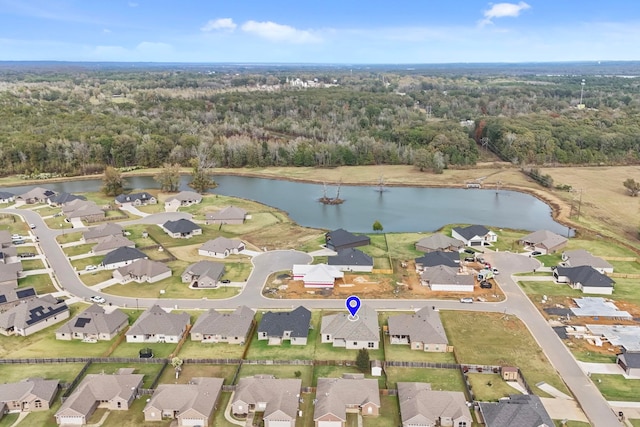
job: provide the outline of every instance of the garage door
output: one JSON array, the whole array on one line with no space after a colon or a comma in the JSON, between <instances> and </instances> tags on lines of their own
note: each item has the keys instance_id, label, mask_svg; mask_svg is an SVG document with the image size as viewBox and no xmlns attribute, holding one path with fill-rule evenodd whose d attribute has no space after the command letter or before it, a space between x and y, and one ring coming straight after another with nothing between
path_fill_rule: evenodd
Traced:
<instances>
[{"instance_id":1,"label":"garage door","mask_svg":"<svg viewBox=\"0 0 640 427\"><path fill-rule=\"evenodd\" d=\"M318 425L318 427L342 427L342 423L339 421L320 421Z\"/></svg>"},{"instance_id":2,"label":"garage door","mask_svg":"<svg viewBox=\"0 0 640 427\"><path fill-rule=\"evenodd\" d=\"M203 419L201 418L182 418L181 423L184 426L194 426L192 427L200 426L204 426L205 424Z\"/></svg>"},{"instance_id":3,"label":"garage door","mask_svg":"<svg viewBox=\"0 0 640 427\"><path fill-rule=\"evenodd\" d=\"M58 419L59 424L72 425L83 425L84 423L84 417L80 416L63 416Z\"/></svg>"},{"instance_id":4,"label":"garage door","mask_svg":"<svg viewBox=\"0 0 640 427\"><path fill-rule=\"evenodd\" d=\"M280 421L272 420L267 424L269 425L265 424L265 427L291 427L291 422L287 421Z\"/></svg>"}]
</instances>

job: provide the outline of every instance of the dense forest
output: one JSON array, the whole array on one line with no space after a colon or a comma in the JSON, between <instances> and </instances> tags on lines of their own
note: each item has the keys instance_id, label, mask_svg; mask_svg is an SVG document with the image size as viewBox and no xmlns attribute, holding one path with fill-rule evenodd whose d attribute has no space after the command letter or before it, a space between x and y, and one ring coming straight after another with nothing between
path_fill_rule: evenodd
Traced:
<instances>
[{"instance_id":1,"label":"dense forest","mask_svg":"<svg viewBox=\"0 0 640 427\"><path fill-rule=\"evenodd\" d=\"M420 70L314 68L205 66L181 69L176 66L138 68L59 65L11 67L0 65L0 158L4 174L36 175L44 172L68 175L100 172L108 165L116 167L157 167L168 161L187 166L193 156L206 157L218 167L271 166L323 166L385 164L407 164L438 172L445 168L476 164L481 149L491 150L502 159L519 165L629 163L640 162L640 79L629 76L533 73L510 73L498 68L478 73L472 69Z\"/></svg>"}]
</instances>

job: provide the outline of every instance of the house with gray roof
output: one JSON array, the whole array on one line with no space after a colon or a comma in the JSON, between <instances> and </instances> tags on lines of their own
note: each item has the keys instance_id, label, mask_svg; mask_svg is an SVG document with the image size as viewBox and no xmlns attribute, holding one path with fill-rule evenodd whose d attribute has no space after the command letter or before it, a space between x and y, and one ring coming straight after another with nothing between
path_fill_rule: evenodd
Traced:
<instances>
[{"instance_id":1,"label":"house with gray roof","mask_svg":"<svg viewBox=\"0 0 640 427\"><path fill-rule=\"evenodd\" d=\"M380 396L377 379L365 379L363 374L347 375L342 378L318 378L317 383L316 397L317 401L315 405L313 417L316 427L342 427L346 426L347 412L357 412L365 416L377 416L381 407Z\"/></svg>"},{"instance_id":2,"label":"house with gray roof","mask_svg":"<svg viewBox=\"0 0 640 427\"><path fill-rule=\"evenodd\" d=\"M602 274L613 273L614 267L604 259L594 256L589 252L583 249L579 249L577 250L572 250L563 252L562 259L564 262L564 266L569 267L575 267L588 266L593 268Z\"/></svg>"},{"instance_id":3,"label":"house with gray roof","mask_svg":"<svg viewBox=\"0 0 640 427\"><path fill-rule=\"evenodd\" d=\"M14 264L20 262L20 258L18 257L17 250L16 246L7 246L9 247L0 248L0 263L5 264Z\"/></svg>"},{"instance_id":4,"label":"house with gray roof","mask_svg":"<svg viewBox=\"0 0 640 427\"><path fill-rule=\"evenodd\" d=\"M59 380L48 380L41 378L29 378L15 383L6 383L0 384L0 409L3 405L5 410L0 413L0 418L4 411L10 412L32 412L49 410L59 389Z\"/></svg>"},{"instance_id":5,"label":"house with gray roof","mask_svg":"<svg viewBox=\"0 0 640 427\"><path fill-rule=\"evenodd\" d=\"M478 402L481 417L486 427L553 427L555 424L547 412L539 397L534 395L512 395L507 399L502 399L497 402Z\"/></svg>"},{"instance_id":6,"label":"house with gray roof","mask_svg":"<svg viewBox=\"0 0 640 427\"><path fill-rule=\"evenodd\" d=\"M150 204L157 204L157 199L148 192L141 192L139 193L121 194L115 198L115 203L118 205L122 205L129 204L135 206L140 206Z\"/></svg>"},{"instance_id":7,"label":"house with gray roof","mask_svg":"<svg viewBox=\"0 0 640 427\"><path fill-rule=\"evenodd\" d=\"M328 257L327 265L336 267L342 271L355 272L372 272L374 264L372 257L357 249L351 248L343 249L337 252L337 255Z\"/></svg>"},{"instance_id":8,"label":"house with gray roof","mask_svg":"<svg viewBox=\"0 0 640 427\"><path fill-rule=\"evenodd\" d=\"M0 204L9 203L13 203L15 199L15 194L8 192L4 191L0 191Z\"/></svg>"},{"instance_id":9,"label":"house with gray roof","mask_svg":"<svg viewBox=\"0 0 640 427\"><path fill-rule=\"evenodd\" d=\"M618 354L616 362L619 367L624 371L626 375L631 377L640 378L640 351L628 351L623 346L621 353Z\"/></svg>"},{"instance_id":10,"label":"house with gray roof","mask_svg":"<svg viewBox=\"0 0 640 427\"><path fill-rule=\"evenodd\" d=\"M112 277L117 280L122 284L132 281L139 283L147 282L148 283L154 283L167 278L171 277L172 273L171 269L163 263L147 259L138 259L132 263L119 268L113 271Z\"/></svg>"},{"instance_id":11,"label":"house with gray roof","mask_svg":"<svg viewBox=\"0 0 640 427\"><path fill-rule=\"evenodd\" d=\"M228 206L217 212L207 213L205 217L206 224L243 224L247 216L247 210L233 206Z\"/></svg>"},{"instance_id":12,"label":"house with gray roof","mask_svg":"<svg viewBox=\"0 0 640 427\"><path fill-rule=\"evenodd\" d=\"M181 277L183 283L189 283L189 286L195 288L214 288L218 287L219 282L225 271L225 266L223 263L210 261L200 261L190 265L186 268Z\"/></svg>"},{"instance_id":13,"label":"house with gray roof","mask_svg":"<svg viewBox=\"0 0 640 427\"><path fill-rule=\"evenodd\" d=\"M92 247L91 252L95 255L105 255L110 252L121 247L135 248L135 243L127 238L120 234L111 235L101 238L97 244Z\"/></svg>"},{"instance_id":14,"label":"house with gray roof","mask_svg":"<svg viewBox=\"0 0 640 427\"><path fill-rule=\"evenodd\" d=\"M198 253L199 255L203 256L219 258L225 258L230 255L239 253L245 249L245 245L241 240L235 239L231 239L221 236L206 242L199 248Z\"/></svg>"},{"instance_id":15,"label":"house with gray roof","mask_svg":"<svg viewBox=\"0 0 640 427\"><path fill-rule=\"evenodd\" d=\"M413 382L398 382L397 386L401 417L403 427L429 427L440 426L463 427L471 427L473 422L464 393L460 392L431 390L430 384Z\"/></svg>"},{"instance_id":16,"label":"house with gray roof","mask_svg":"<svg viewBox=\"0 0 640 427\"><path fill-rule=\"evenodd\" d=\"M144 374L132 374L133 369L122 369L114 375L102 374L87 374L74 391L63 403L61 407L55 414L57 425L85 425L97 408L105 408L109 410L128 410L142 386Z\"/></svg>"},{"instance_id":17,"label":"house with gray roof","mask_svg":"<svg viewBox=\"0 0 640 427\"><path fill-rule=\"evenodd\" d=\"M271 311L264 313L257 329L257 334L258 340L268 340L268 345L281 345L282 341L289 340L291 345L306 345L310 327L311 316L311 312L303 306L300 306L289 312L273 312Z\"/></svg>"},{"instance_id":18,"label":"house with gray roof","mask_svg":"<svg viewBox=\"0 0 640 427\"><path fill-rule=\"evenodd\" d=\"M431 290L436 291L461 292L474 292L475 280L474 276L470 274L460 273L460 269L451 267L444 265L439 265L437 266L425 268L421 275L421 284L425 286L429 286Z\"/></svg>"},{"instance_id":19,"label":"house with gray roof","mask_svg":"<svg viewBox=\"0 0 640 427\"><path fill-rule=\"evenodd\" d=\"M23 301L35 298L37 295L35 289L32 287L18 288L10 284L2 284L0 287L0 311L8 310L7 309L19 304Z\"/></svg>"},{"instance_id":20,"label":"house with gray roof","mask_svg":"<svg viewBox=\"0 0 640 427\"><path fill-rule=\"evenodd\" d=\"M557 266L553 268L553 275L559 283L567 283L574 289L582 290L585 293L593 294L610 295L613 293L614 281L610 278L590 266L568 267Z\"/></svg>"},{"instance_id":21,"label":"house with gray roof","mask_svg":"<svg viewBox=\"0 0 640 427\"><path fill-rule=\"evenodd\" d=\"M427 267L431 267L443 265L455 268L459 267L460 261L460 256L458 252L453 252L434 251L426 253L421 257L415 258L416 267L417 271L421 271Z\"/></svg>"},{"instance_id":22,"label":"house with gray roof","mask_svg":"<svg viewBox=\"0 0 640 427\"><path fill-rule=\"evenodd\" d=\"M130 264L139 259L145 259L149 257L146 254L136 248L126 247L120 247L108 253L104 258L101 264L106 269L116 269Z\"/></svg>"},{"instance_id":23,"label":"house with gray roof","mask_svg":"<svg viewBox=\"0 0 640 427\"><path fill-rule=\"evenodd\" d=\"M87 230L88 231L83 232L82 241L84 243L98 243L102 239L109 236L119 235L122 236L124 232L122 226L116 223L107 223L92 227Z\"/></svg>"},{"instance_id":24,"label":"house with gray roof","mask_svg":"<svg viewBox=\"0 0 640 427\"><path fill-rule=\"evenodd\" d=\"M141 315L126 333L126 341L129 343L133 342L138 343L178 343L185 333L190 322L190 316L187 312L175 313L169 313L157 305L153 305Z\"/></svg>"},{"instance_id":25,"label":"house with gray roof","mask_svg":"<svg viewBox=\"0 0 640 427\"><path fill-rule=\"evenodd\" d=\"M177 206L190 206L196 204L201 203L202 199L203 198L201 194L191 191L182 191L172 196L168 197L165 201L165 209L168 203L169 205L177 203Z\"/></svg>"},{"instance_id":26,"label":"house with gray roof","mask_svg":"<svg viewBox=\"0 0 640 427\"><path fill-rule=\"evenodd\" d=\"M18 278L22 277L23 268L21 262L12 263L6 264L0 261L0 285L8 285L17 288L18 286Z\"/></svg>"},{"instance_id":27,"label":"house with gray roof","mask_svg":"<svg viewBox=\"0 0 640 427\"><path fill-rule=\"evenodd\" d=\"M245 306L241 306L232 312L224 312L211 309L199 317L190 331L191 340L206 343L217 343L222 342L232 344L245 344L248 335L253 324L254 314L253 310Z\"/></svg>"},{"instance_id":28,"label":"house with gray roof","mask_svg":"<svg viewBox=\"0 0 640 427\"><path fill-rule=\"evenodd\" d=\"M119 309L115 309L107 313L104 308L96 304L93 304L61 327L56 332L56 339L61 340L70 340L77 339L88 342L107 341L112 339L128 326L128 316Z\"/></svg>"},{"instance_id":29,"label":"house with gray roof","mask_svg":"<svg viewBox=\"0 0 640 427\"><path fill-rule=\"evenodd\" d=\"M179 220L165 222L161 227L170 237L175 238L190 238L196 235L202 234L202 228L193 222L189 220L185 219L177 219Z\"/></svg>"},{"instance_id":30,"label":"house with gray roof","mask_svg":"<svg viewBox=\"0 0 640 427\"><path fill-rule=\"evenodd\" d=\"M425 307L412 314L402 314L389 316L388 321L388 331L391 344L410 345L411 350L418 350L430 352L445 352L450 351L449 343L442 323L438 312L431 307Z\"/></svg>"},{"instance_id":31,"label":"house with gray roof","mask_svg":"<svg viewBox=\"0 0 640 427\"><path fill-rule=\"evenodd\" d=\"M69 318L69 309L64 301L60 302L55 298L48 294L38 297L29 299L20 304L14 306L0 314L0 334L8 336L13 335L27 336Z\"/></svg>"},{"instance_id":32,"label":"house with gray roof","mask_svg":"<svg viewBox=\"0 0 640 427\"><path fill-rule=\"evenodd\" d=\"M497 241L497 234L482 225L473 225L466 227L456 227L452 229L452 238L460 240L467 246L488 246Z\"/></svg>"},{"instance_id":33,"label":"house with gray roof","mask_svg":"<svg viewBox=\"0 0 640 427\"><path fill-rule=\"evenodd\" d=\"M343 229L337 229L326 233L325 238L326 247L332 250L337 251L344 249L362 246L370 245L370 238L365 235L356 235Z\"/></svg>"},{"instance_id":34,"label":"house with gray roof","mask_svg":"<svg viewBox=\"0 0 640 427\"><path fill-rule=\"evenodd\" d=\"M55 195L55 191L40 187L36 187L22 194L14 196L16 201L23 201L27 204L46 203L49 198Z\"/></svg>"},{"instance_id":35,"label":"house with gray roof","mask_svg":"<svg viewBox=\"0 0 640 427\"><path fill-rule=\"evenodd\" d=\"M568 244L568 239L550 231L546 230L538 230L519 239L519 243L523 245L526 250L537 251L546 254L554 253L564 248Z\"/></svg>"},{"instance_id":36,"label":"house with gray roof","mask_svg":"<svg viewBox=\"0 0 640 427\"><path fill-rule=\"evenodd\" d=\"M437 233L420 239L415 245L416 250L426 253L436 251L461 251L464 247L464 243L460 240L447 236L441 233Z\"/></svg>"},{"instance_id":37,"label":"house with gray roof","mask_svg":"<svg viewBox=\"0 0 640 427\"><path fill-rule=\"evenodd\" d=\"M62 206L62 213L69 219L78 219L90 222L95 222L104 220L106 216L105 212L94 202L78 199L72 201L67 203Z\"/></svg>"},{"instance_id":38,"label":"house with gray roof","mask_svg":"<svg viewBox=\"0 0 640 427\"><path fill-rule=\"evenodd\" d=\"M218 401L224 380L222 378L196 377L186 384L162 384L157 387L143 410L145 421L162 421L166 419L175 419L177 426L208 426Z\"/></svg>"},{"instance_id":39,"label":"house with gray roof","mask_svg":"<svg viewBox=\"0 0 640 427\"><path fill-rule=\"evenodd\" d=\"M86 201L86 197L72 194L67 192L60 192L62 193L55 194L51 196L47 199L47 203L51 206L62 206L75 200L82 200Z\"/></svg>"},{"instance_id":40,"label":"house with gray roof","mask_svg":"<svg viewBox=\"0 0 640 427\"><path fill-rule=\"evenodd\" d=\"M343 347L347 349L378 349L380 338L380 331L377 312L368 305L363 304L360 308L355 318L345 312L323 316L321 323L321 343L330 343L335 347Z\"/></svg>"},{"instance_id":41,"label":"house with gray roof","mask_svg":"<svg viewBox=\"0 0 640 427\"><path fill-rule=\"evenodd\" d=\"M11 234L8 230L0 230L0 248L5 248L9 247L13 245L12 241L13 241Z\"/></svg>"},{"instance_id":42,"label":"house with gray roof","mask_svg":"<svg viewBox=\"0 0 640 427\"><path fill-rule=\"evenodd\" d=\"M302 380L298 379L278 379L270 375L257 375L252 377L241 378L238 383L231 404L231 409L234 416L238 418L246 418L251 412L263 412L264 427L295 427L299 404Z\"/></svg>"}]
</instances>

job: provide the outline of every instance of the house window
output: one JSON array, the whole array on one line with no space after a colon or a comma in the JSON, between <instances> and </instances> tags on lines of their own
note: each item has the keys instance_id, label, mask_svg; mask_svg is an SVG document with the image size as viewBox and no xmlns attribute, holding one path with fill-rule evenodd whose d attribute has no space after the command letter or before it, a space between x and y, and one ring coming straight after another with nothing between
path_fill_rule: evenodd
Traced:
<instances>
[{"instance_id":1,"label":"house window","mask_svg":"<svg viewBox=\"0 0 640 427\"><path fill-rule=\"evenodd\" d=\"M458 422L458 423L457 427L467 427L467 422L465 421L462 421Z\"/></svg>"},{"instance_id":2,"label":"house window","mask_svg":"<svg viewBox=\"0 0 640 427\"><path fill-rule=\"evenodd\" d=\"M331 340L331 339L330 335L326 335L326 340Z\"/></svg>"},{"instance_id":3,"label":"house window","mask_svg":"<svg viewBox=\"0 0 640 427\"><path fill-rule=\"evenodd\" d=\"M121 402L117 402L117 408L121 408Z\"/></svg>"},{"instance_id":4,"label":"house window","mask_svg":"<svg viewBox=\"0 0 640 427\"><path fill-rule=\"evenodd\" d=\"M41 400L35 400L34 404L35 408L40 408L42 407L42 403Z\"/></svg>"},{"instance_id":5,"label":"house window","mask_svg":"<svg viewBox=\"0 0 640 427\"><path fill-rule=\"evenodd\" d=\"M368 348L374 348L374 344L373 342L369 342L368 344Z\"/></svg>"},{"instance_id":6,"label":"house window","mask_svg":"<svg viewBox=\"0 0 640 427\"><path fill-rule=\"evenodd\" d=\"M357 342L353 342L353 345L356 346L359 344Z\"/></svg>"}]
</instances>

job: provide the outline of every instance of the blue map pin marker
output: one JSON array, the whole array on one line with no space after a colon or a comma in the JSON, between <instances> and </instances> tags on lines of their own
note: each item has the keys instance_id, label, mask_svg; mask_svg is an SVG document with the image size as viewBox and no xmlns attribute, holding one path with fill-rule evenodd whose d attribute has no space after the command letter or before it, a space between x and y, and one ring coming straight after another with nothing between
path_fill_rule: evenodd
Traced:
<instances>
[{"instance_id":1,"label":"blue map pin marker","mask_svg":"<svg viewBox=\"0 0 640 427\"><path fill-rule=\"evenodd\" d=\"M351 296L346 299L346 307L350 313L352 318L355 320L357 318L356 316L361 304L360 299L356 296Z\"/></svg>"}]
</instances>

